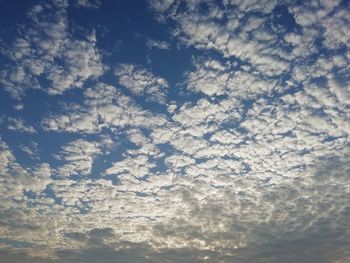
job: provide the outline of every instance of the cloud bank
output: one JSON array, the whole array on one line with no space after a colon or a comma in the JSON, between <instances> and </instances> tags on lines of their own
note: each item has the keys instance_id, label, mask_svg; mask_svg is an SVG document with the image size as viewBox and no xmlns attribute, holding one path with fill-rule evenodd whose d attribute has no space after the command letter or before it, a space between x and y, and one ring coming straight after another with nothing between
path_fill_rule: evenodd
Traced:
<instances>
[{"instance_id":1,"label":"cloud bank","mask_svg":"<svg viewBox=\"0 0 350 263\"><path fill-rule=\"evenodd\" d=\"M107 51L111 24L96 25L88 29L74 21L74 12L90 12L108 17L108 5L100 1L57 1L38 1L27 10L25 21L1 47L1 59L7 59L0 71L1 90L14 104L23 103L22 111L4 112L1 117L0 158L0 255L8 262L223 262L313 262L336 263L350 261L350 150L349 146L350 116L350 76L349 5L340 1L310 1L306 3L295 3L288 1L211 1L149 0L144 12L151 16L155 27L166 28L167 42L153 39L164 39L148 32L147 43L140 41L135 28L134 40L146 50L144 63L132 59L136 49L125 57ZM160 51L167 56L184 52L191 52L190 62L174 82L170 64L152 68L147 59L158 63ZM45 111L36 114L27 111L31 92L37 92L40 101L50 100ZM143 23L134 18L125 19L132 30L134 23ZM126 45L122 45L119 53L128 52ZM83 28L84 38L77 32ZM115 3L116 10L123 4ZM26 159L23 152L32 157Z\"/></svg>"}]
</instances>

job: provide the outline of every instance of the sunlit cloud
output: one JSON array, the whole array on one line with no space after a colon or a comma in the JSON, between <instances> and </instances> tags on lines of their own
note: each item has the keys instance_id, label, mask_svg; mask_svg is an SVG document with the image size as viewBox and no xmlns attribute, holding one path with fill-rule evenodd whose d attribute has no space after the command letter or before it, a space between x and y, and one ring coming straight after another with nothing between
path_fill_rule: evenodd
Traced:
<instances>
[{"instance_id":1,"label":"sunlit cloud","mask_svg":"<svg viewBox=\"0 0 350 263\"><path fill-rule=\"evenodd\" d=\"M1 24L0 37L0 256L7 262L221 262L276 262L341 263L349 261L350 239L350 77L349 4L345 1L312 1L301 3L286 1L216 1L150 0L145 2L73 0L32 1L20 7L8 0L0 1Z\"/></svg>"}]
</instances>

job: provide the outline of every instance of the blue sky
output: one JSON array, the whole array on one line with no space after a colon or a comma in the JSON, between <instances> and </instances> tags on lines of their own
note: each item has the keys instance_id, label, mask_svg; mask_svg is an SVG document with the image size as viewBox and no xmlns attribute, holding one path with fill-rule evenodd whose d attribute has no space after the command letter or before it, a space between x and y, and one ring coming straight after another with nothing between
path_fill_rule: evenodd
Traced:
<instances>
[{"instance_id":1,"label":"blue sky","mask_svg":"<svg viewBox=\"0 0 350 263\"><path fill-rule=\"evenodd\" d=\"M271 262L344 263L350 261L350 150L349 145L350 115L350 5L346 0L294 1L260 0L136 0L68 0L26 1L0 0L0 262L33 262L58 263L81 262L149 262L228 263Z\"/></svg>"}]
</instances>

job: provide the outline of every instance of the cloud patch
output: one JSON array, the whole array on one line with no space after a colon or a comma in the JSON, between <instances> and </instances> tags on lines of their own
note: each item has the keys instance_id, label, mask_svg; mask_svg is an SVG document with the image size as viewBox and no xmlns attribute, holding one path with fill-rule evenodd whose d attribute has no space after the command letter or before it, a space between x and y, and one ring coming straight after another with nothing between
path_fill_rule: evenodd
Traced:
<instances>
[{"instance_id":1,"label":"cloud patch","mask_svg":"<svg viewBox=\"0 0 350 263\"><path fill-rule=\"evenodd\" d=\"M157 102L163 104L166 102L166 93L168 92L169 86L166 80L160 77L155 76L150 72L145 69L129 64L122 64L117 66L114 73L118 78L119 84L125 87L133 94L139 96L144 96L148 100Z\"/></svg>"},{"instance_id":2,"label":"cloud patch","mask_svg":"<svg viewBox=\"0 0 350 263\"><path fill-rule=\"evenodd\" d=\"M10 47L6 47L3 53L11 62L4 65L0 73L1 75L0 81L6 91L10 93L13 98L22 98L27 89L41 89L51 95L62 94L68 89L77 88L81 88L86 80L90 78L96 78L103 73L103 67L99 52L96 47L96 37L94 32L87 33L86 39L77 39L72 36L68 23L67 10L67 2L63 1L60 2L50 1L48 3L38 4L33 7L27 14L28 24L18 31L18 35L14 38Z\"/></svg>"}]
</instances>

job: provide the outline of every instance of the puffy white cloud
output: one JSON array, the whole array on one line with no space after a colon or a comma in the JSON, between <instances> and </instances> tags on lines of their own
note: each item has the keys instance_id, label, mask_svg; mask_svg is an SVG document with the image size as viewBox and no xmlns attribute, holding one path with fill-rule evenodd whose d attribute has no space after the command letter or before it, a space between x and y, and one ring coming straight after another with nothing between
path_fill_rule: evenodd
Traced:
<instances>
[{"instance_id":1,"label":"puffy white cloud","mask_svg":"<svg viewBox=\"0 0 350 263\"><path fill-rule=\"evenodd\" d=\"M90 78L96 78L103 73L103 67L100 54L96 47L96 37L94 32L87 35L86 39L76 39L70 34L66 9L68 5L66 1L49 1L48 3L35 5L27 14L28 18L31 22L20 30L17 37L13 41L11 47L7 48L4 54L11 60L12 64L6 64L4 68L0 73L0 81L4 87L13 97L18 98L24 95L25 91L30 88L35 89L42 89L51 94L61 94L69 89L82 87L86 80ZM43 79L48 82L48 85L43 85Z\"/></svg>"},{"instance_id":2,"label":"puffy white cloud","mask_svg":"<svg viewBox=\"0 0 350 263\"><path fill-rule=\"evenodd\" d=\"M18 162L18 161L9 147L5 142L1 141L0 147L1 145L0 157L1 163L0 167L1 183L1 194L3 199L6 196L15 200L20 201L18 202L25 200L24 191L36 193L38 194L43 191L46 187L51 181L51 169L49 163L43 163L33 167L27 168L22 167ZM18 206L14 203L8 202L4 202L4 206Z\"/></svg>"},{"instance_id":3,"label":"puffy white cloud","mask_svg":"<svg viewBox=\"0 0 350 263\"><path fill-rule=\"evenodd\" d=\"M196 91L200 91L209 96L221 95L225 94L225 90L227 89L227 83L231 75L230 71L226 70L225 66L221 64L221 62L215 60L211 60L199 65L196 65L197 69L188 73L187 80L187 88Z\"/></svg>"},{"instance_id":4,"label":"puffy white cloud","mask_svg":"<svg viewBox=\"0 0 350 263\"><path fill-rule=\"evenodd\" d=\"M217 50L216 54L207 51L204 58L194 59L194 68L186 71L184 85L193 97L188 97L179 92L164 111L150 107L145 111L147 100L166 103L169 86L166 80L141 67L130 64L119 64L114 72L120 84L130 92L101 82L84 89L82 101L63 104L64 111L46 115L42 122L43 131L72 139L56 152L57 160L27 167L18 160L5 142L0 143L1 202L0 207L0 234L4 239L28 242L36 250L42 249L52 256L69 248L75 251L95 251L94 249L110 249L116 256L138 249L148 255L140 257L147 262L206 262L338 262L347 258L349 249L349 166L350 96L348 79L349 55L340 51L335 55L318 55L320 39L329 52L347 44L340 33L345 27L331 33L326 30L344 22L347 16L338 9L339 2L311 1L304 10L288 3L288 9L300 28L291 33L270 25L277 1L227 1L219 6L210 1L150 1L151 6L162 14L163 23L167 17L175 21L174 36L183 44L193 46L199 50ZM65 55L72 60L81 56L73 51L82 48L81 53L89 53L82 40L68 40L73 49ZM13 81L24 81L24 68L11 72ZM24 41L17 44L20 57L30 51ZM146 100L139 105L131 96L144 96ZM78 60L79 73L86 69ZM82 74L84 80L91 74Z\"/></svg>"},{"instance_id":5,"label":"puffy white cloud","mask_svg":"<svg viewBox=\"0 0 350 263\"><path fill-rule=\"evenodd\" d=\"M317 25L322 27L322 32L324 39L323 43L326 48L333 49L338 49L344 46L348 48L349 46L349 39L346 33L349 29L349 22L350 18L349 13L345 8L339 8L340 1L322 1L318 3L312 1L313 2L307 3L302 6L294 6L290 7L290 9L294 15L296 22L304 27L309 28L313 26Z\"/></svg>"},{"instance_id":6,"label":"puffy white cloud","mask_svg":"<svg viewBox=\"0 0 350 263\"><path fill-rule=\"evenodd\" d=\"M123 180L123 174L129 175L129 174L133 176L138 179L142 179L150 173L149 169L155 167L155 165L149 162L147 156L139 155L136 157L130 158L126 158L121 161L113 163L111 167L106 170L106 174L118 175L122 178L120 179Z\"/></svg>"},{"instance_id":7,"label":"puffy white cloud","mask_svg":"<svg viewBox=\"0 0 350 263\"><path fill-rule=\"evenodd\" d=\"M65 163L64 165L59 167L57 170L58 175L65 177L75 175L90 175L94 159L97 155L101 153L101 149L99 148L97 143L82 140L81 138L77 140L73 141L66 145L62 147L61 152L57 156L57 158L64 161Z\"/></svg>"},{"instance_id":8,"label":"puffy white cloud","mask_svg":"<svg viewBox=\"0 0 350 263\"><path fill-rule=\"evenodd\" d=\"M61 94L65 91L72 88L78 88L82 87L85 81L90 78L96 78L103 73L103 67L100 55L95 46L96 42L96 37L94 33L85 40L73 40L67 43L63 48L62 52L58 57L63 60L63 64L55 67L52 67L47 74L47 78L52 82L51 87L48 91L49 94Z\"/></svg>"},{"instance_id":9,"label":"puffy white cloud","mask_svg":"<svg viewBox=\"0 0 350 263\"><path fill-rule=\"evenodd\" d=\"M169 86L166 80L160 77L156 77L150 72L145 69L129 64L119 64L115 70L115 74L118 78L118 82L129 90L133 94L139 96L145 96L146 99L164 104L166 101L166 96L167 90Z\"/></svg>"},{"instance_id":10,"label":"puffy white cloud","mask_svg":"<svg viewBox=\"0 0 350 263\"><path fill-rule=\"evenodd\" d=\"M185 155L169 155L165 160L165 162L169 168L173 169L175 171L179 168L180 168L195 164L195 160Z\"/></svg>"},{"instance_id":11,"label":"puffy white cloud","mask_svg":"<svg viewBox=\"0 0 350 263\"><path fill-rule=\"evenodd\" d=\"M25 123L24 120L17 118L8 118L8 123L7 127L9 130L21 132L31 133L35 133L36 131L36 129L32 126Z\"/></svg>"},{"instance_id":12,"label":"puffy white cloud","mask_svg":"<svg viewBox=\"0 0 350 263\"><path fill-rule=\"evenodd\" d=\"M0 168L1 174L6 174L11 166L18 166L16 165L11 165L12 161L13 163L15 159L14 157L10 151L7 144L5 142L1 141L1 163L0 161L1 165Z\"/></svg>"},{"instance_id":13,"label":"puffy white cloud","mask_svg":"<svg viewBox=\"0 0 350 263\"><path fill-rule=\"evenodd\" d=\"M104 128L113 129L121 129L129 125L136 127L151 127L163 125L166 121L165 116L156 116L149 111L141 109L131 98L124 95L117 91L115 87L101 83L92 88L87 89L85 93L85 102L81 105L72 106L71 112L49 116L43 120L42 125L45 130L68 132L96 133L100 131Z\"/></svg>"},{"instance_id":14,"label":"puffy white cloud","mask_svg":"<svg viewBox=\"0 0 350 263\"><path fill-rule=\"evenodd\" d=\"M186 2L186 8L181 9L177 7L184 3L181 1L175 1L171 8L162 1L150 1L150 5L157 13L175 21L178 25L172 34L182 42L187 45L192 45L199 49L210 50L216 50L226 57L231 59L235 57L249 64L255 69L267 76L277 76L287 72L289 67L287 54L280 48L279 41L277 34L273 34L267 29L270 22L261 16L254 14L258 9L260 13L269 13L277 6L277 1L226 1L221 5L214 4L214 1L207 1L204 3L197 1ZM203 15L203 4L206 8L205 15ZM249 19L242 19L245 15L249 15ZM178 13L176 10L182 10Z\"/></svg>"}]
</instances>

